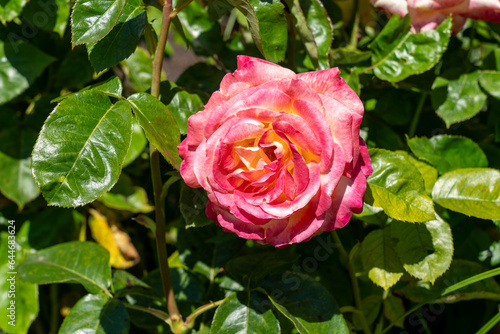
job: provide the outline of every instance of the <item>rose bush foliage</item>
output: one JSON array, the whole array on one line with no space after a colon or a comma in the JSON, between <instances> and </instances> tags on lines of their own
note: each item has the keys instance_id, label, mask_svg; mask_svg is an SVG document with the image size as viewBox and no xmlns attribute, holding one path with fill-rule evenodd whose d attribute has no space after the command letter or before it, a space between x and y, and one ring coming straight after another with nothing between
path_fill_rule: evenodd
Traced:
<instances>
[{"instance_id":1,"label":"rose bush foliage","mask_svg":"<svg viewBox=\"0 0 500 334\"><path fill-rule=\"evenodd\" d=\"M456 33L462 30L467 18L496 22L500 22L500 2L497 0L371 0L372 4L376 7L384 10L392 14L397 14L403 17L409 13L412 23L412 27L415 32L426 31L434 29L451 14L453 16L454 32Z\"/></svg>"},{"instance_id":2,"label":"rose bush foliage","mask_svg":"<svg viewBox=\"0 0 500 334\"><path fill-rule=\"evenodd\" d=\"M359 135L364 108L357 95L339 76L338 68L300 74L266 61L245 56L238 56L238 70L225 76L218 91L214 93L203 110L189 118L187 138L179 146L180 155L185 159L180 169L186 184L192 187L202 187L208 192L209 200L206 211L207 215L225 229L242 237L277 246L282 246L307 240L321 231L328 231L345 226L353 213L361 213L367 177L372 172L366 145Z\"/></svg>"}]
</instances>

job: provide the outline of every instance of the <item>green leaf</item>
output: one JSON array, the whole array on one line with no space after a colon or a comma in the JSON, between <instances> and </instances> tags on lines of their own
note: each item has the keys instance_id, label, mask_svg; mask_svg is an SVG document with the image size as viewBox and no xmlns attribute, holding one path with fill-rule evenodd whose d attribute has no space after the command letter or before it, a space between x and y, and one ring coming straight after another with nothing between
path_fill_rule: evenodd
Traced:
<instances>
[{"instance_id":1,"label":"green leaf","mask_svg":"<svg viewBox=\"0 0 500 334\"><path fill-rule=\"evenodd\" d=\"M363 207L363 211L359 214L353 214L353 217L360 220L371 224L378 225L385 225L389 218L387 216L384 212L382 208L374 207L364 203Z\"/></svg>"},{"instance_id":2,"label":"green leaf","mask_svg":"<svg viewBox=\"0 0 500 334\"><path fill-rule=\"evenodd\" d=\"M108 207L117 210L123 210L135 213L147 213L155 209L153 206L149 205L146 191L143 187L134 186L130 177L123 173L118 181L111 190L98 199Z\"/></svg>"},{"instance_id":3,"label":"green leaf","mask_svg":"<svg viewBox=\"0 0 500 334\"><path fill-rule=\"evenodd\" d=\"M262 286L266 291L270 300L277 309L294 324L299 333L303 334L328 333L335 329L336 334L349 333L347 325L337 306L336 302L326 289L317 282L305 275L291 272L286 272L282 275L278 275L271 279L264 281Z\"/></svg>"},{"instance_id":4,"label":"green leaf","mask_svg":"<svg viewBox=\"0 0 500 334\"><path fill-rule=\"evenodd\" d=\"M133 126L131 144L128 151L123 164L123 168L131 163L138 157L139 157L144 150L148 143L146 138L144 132L136 120Z\"/></svg>"},{"instance_id":5,"label":"green leaf","mask_svg":"<svg viewBox=\"0 0 500 334\"><path fill-rule=\"evenodd\" d=\"M127 0L119 18L112 30L103 38L87 44L89 59L95 69L99 72L115 65L122 60L130 56L136 49L137 45L145 27L146 19L146 14L145 9L140 0Z\"/></svg>"},{"instance_id":6,"label":"green leaf","mask_svg":"<svg viewBox=\"0 0 500 334\"><path fill-rule=\"evenodd\" d=\"M19 95L27 89L34 81L39 76L40 76L47 66L56 59L44 53L37 48L21 41L12 42L12 43L0 41L0 87L8 87L8 89L0 89L0 105L11 100Z\"/></svg>"},{"instance_id":7,"label":"green leaf","mask_svg":"<svg viewBox=\"0 0 500 334\"><path fill-rule=\"evenodd\" d=\"M313 68L317 68L319 65L319 56L318 45L317 45L311 28L308 24L307 19L301 7L301 4L299 0L285 0L289 8L291 13L295 19L297 32L303 43L308 55L311 60Z\"/></svg>"},{"instance_id":8,"label":"green leaf","mask_svg":"<svg viewBox=\"0 0 500 334\"><path fill-rule=\"evenodd\" d=\"M425 183L418 169L412 164L406 160L404 155L380 149L371 149L370 153L373 170L372 174L367 180L369 188L365 197L367 203L374 206L383 208L386 214L391 217L402 221L415 222L423 222L434 219L435 217L432 201L425 193Z\"/></svg>"},{"instance_id":9,"label":"green leaf","mask_svg":"<svg viewBox=\"0 0 500 334\"><path fill-rule=\"evenodd\" d=\"M73 11L71 19L72 35L72 43L73 47L79 44L95 42L100 40L106 36L113 28L117 22L126 3L126 0L77 0L73 8Z\"/></svg>"},{"instance_id":10,"label":"green leaf","mask_svg":"<svg viewBox=\"0 0 500 334\"><path fill-rule=\"evenodd\" d=\"M137 47L134 53L129 57L123 61L126 67L126 72L129 78L131 86L135 91L139 92L143 92L149 89L151 85L152 77L152 59L148 51L141 47Z\"/></svg>"},{"instance_id":11,"label":"green leaf","mask_svg":"<svg viewBox=\"0 0 500 334\"><path fill-rule=\"evenodd\" d=\"M68 0L52 0L50 3L42 0L30 0L22 12L24 18L37 27L44 30L56 32L62 38L66 29L70 12L70 4Z\"/></svg>"},{"instance_id":12,"label":"green leaf","mask_svg":"<svg viewBox=\"0 0 500 334\"><path fill-rule=\"evenodd\" d=\"M9 246L12 245L15 252L15 262L18 266L23 260L25 252L29 251L29 246L20 242L24 238L26 238L29 230L29 224L23 224L20 230L17 230L15 236L16 242L9 245L10 234L6 232L0 232L0 252L5 255L0 257L0 274L2 278L0 282L0 313L0 329L10 334L22 334L27 333L30 326L37 316L39 311L38 288L36 284L27 283L19 279L16 274L17 268L10 268L9 260L12 260ZM8 308L12 308L11 301L15 302L14 306L15 312L14 318L9 317L11 314ZM15 290L15 296L10 295L10 289ZM12 325L12 320L14 320L15 326ZM13 224L17 228L18 224ZM10 284L14 283L15 287Z\"/></svg>"},{"instance_id":13,"label":"green leaf","mask_svg":"<svg viewBox=\"0 0 500 334\"><path fill-rule=\"evenodd\" d=\"M491 276L481 277L481 280L474 280L472 285L471 283L456 285L452 283L464 281L466 283L472 276L485 274L486 268L479 264L474 262L463 260L454 260L448 271L433 284L428 282L412 281L406 286L399 290L404 296L414 302L418 303L434 299L432 303L453 303L466 300L479 299L489 299L500 300L500 288L497 282Z\"/></svg>"},{"instance_id":14,"label":"green leaf","mask_svg":"<svg viewBox=\"0 0 500 334\"><path fill-rule=\"evenodd\" d=\"M412 151L417 157L430 163L436 167L440 174L443 174L453 170L470 167L487 167L488 163L486 156L479 146L473 141L465 137L449 135L438 135L429 139L425 137L408 139L407 143Z\"/></svg>"},{"instance_id":15,"label":"green leaf","mask_svg":"<svg viewBox=\"0 0 500 334\"><path fill-rule=\"evenodd\" d=\"M64 87L70 90L78 90L84 87L84 85L88 83L94 79L94 69L88 59L88 55L85 46L77 46L68 52L63 58L56 75L54 84L58 87ZM78 68L78 75L75 75L75 68Z\"/></svg>"},{"instance_id":16,"label":"green leaf","mask_svg":"<svg viewBox=\"0 0 500 334\"><path fill-rule=\"evenodd\" d=\"M111 272L109 262L109 253L102 247L95 243L87 242L69 242L50 247L34 253L27 254L25 261L18 267L19 278L27 282L39 284L44 284L66 282L77 282L83 285L88 292L93 293L97 293L101 291L106 291L111 282Z\"/></svg>"},{"instance_id":17,"label":"green leaf","mask_svg":"<svg viewBox=\"0 0 500 334\"><path fill-rule=\"evenodd\" d=\"M494 169L480 168L468 168L453 171L446 174L439 178L434 186L432 194L433 200L440 205L450 210L462 213L466 215L487 219L500 219L500 171Z\"/></svg>"},{"instance_id":18,"label":"green leaf","mask_svg":"<svg viewBox=\"0 0 500 334\"><path fill-rule=\"evenodd\" d=\"M186 228L195 227L199 227L211 224L214 222L206 216L205 211L206 206L208 201L208 198L205 190L199 188L195 189L183 184L179 201L179 207L182 215L186 223Z\"/></svg>"},{"instance_id":19,"label":"green leaf","mask_svg":"<svg viewBox=\"0 0 500 334\"><path fill-rule=\"evenodd\" d=\"M488 98L482 91L479 86L478 80L480 72L476 71L471 73L462 74L458 79L450 80L440 77L436 78L432 87L433 90L431 96L434 107L438 116L444 120L448 128L453 124L467 120L479 113Z\"/></svg>"},{"instance_id":20,"label":"green leaf","mask_svg":"<svg viewBox=\"0 0 500 334\"><path fill-rule=\"evenodd\" d=\"M114 76L105 80L105 81L101 82L88 86L77 92L64 95L52 100L51 103L59 102L70 97L74 97L78 95L78 96L85 91L93 91L103 93L106 95L119 99L123 99L122 94L123 89L121 81L118 77Z\"/></svg>"},{"instance_id":21,"label":"green leaf","mask_svg":"<svg viewBox=\"0 0 500 334\"><path fill-rule=\"evenodd\" d=\"M382 295L378 294L368 296L361 301L361 305L360 310L363 313L367 323L370 326L376 319L379 314L380 308L382 304ZM361 317L359 313L353 313L353 322L356 329L362 330L363 328Z\"/></svg>"},{"instance_id":22,"label":"green leaf","mask_svg":"<svg viewBox=\"0 0 500 334\"><path fill-rule=\"evenodd\" d=\"M180 132L175 120L167 107L156 98L149 94L145 93L136 93L127 99L132 106L139 123L144 130L147 138L162 154L169 163L179 170L182 159L178 155L177 147L180 143Z\"/></svg>"},{"instance_id":23,"label":"green leaf","mask_svg":"<svg viewBox=\"0 0 500 334\"><path fill-rule=\"evenodd\" d=\"M107 96L97 91L90 90L79 93L62 101L54 110L45 122L32 154L32 161L33 173L47 202L52 205L68 207L74 207L91 202L106 192L117 182L132 136L132 117L129 104L125 101L120 101L113 105Z\"/></svg>"},{"instance_id":24,"label":"green leaf","mask_svg":"<svg viewBox=\"0 0 500 334\"><path fill-rule=\"evenodd\" d=\"M278 0L263 1L259 0L250 0L250 4L252 5L258 20L260 36L262 42L263 54L268 61L277 63L282 61L285 59L287 47L288 31L287 21L285 16L284 5Z\"/></svg>"},{"instance_id":25,"label":"green leaf","mask_svg":"<svg viewBox=\"0 0 500 334\"><path fill-rule=\"evenodd\" d=\"M107 295L87 294L74 305L69 314L65 318L59 330L59 334L87 333L85 334L103 334L107 333L126 334L129 330L129 321L125 306L122 302L116 299L110 299Z\"/></svg>"},{"instance_id":26,"label":"green leaf","mask_svg":"<svg viewBox=\"0 0 500 334\"><path fill-rule=\"evenodd\" d=\"M331 57L329 52L333 39L333 28L331 20L322 3L318 0L299 1L305 15L307 23L311 31L317 46L319 69L323 70L330 68L330 59Z\"/></svg>"},{"instance_id":27,"label":"green leaf","mask_svg":"<svg viewBox=\"0 0 500 334\"><path fill-rule=\"evenodd\" d=\"M413 224L394 221L390 226L392 236L399 239L396 247L396 251L401 262L404 268L408 273L417 278L432 283L440 276L444 274L451 264L453 255L453 240L450 227L447 223L440 219L436 219L422 224Z\"/></svg>"},{"instance_id":28,"label":"green leaf","mask_svg":"<svg viewBox=\"0 0 500 334\"><path fill-rule=\"evenodd\" d=\"M204 104L199 95L190 93L178 87L173 83L169 81L165 81L161 83L160 92L161 96L160 99L169 109L177 123L181 134L183 135L187 134L188 118L198 112L204 109Z\"/></svg>"},{"instance_id":29,"label":"green leaf","mask_svg":"<svg viewBox=\"0 0 500 334\"><path fill-rule=\"evenodd\" d=\"M0 5L0 20L5 26L5 23L11 21L16 18L21 14L23 8L27 2L27 0L6 0L8 1L3 1Z\"/></svg>"},{"instance_id":30,"label":"green leaf","mask_svg":"<svg viewBox=\"0 0 500 334\"><path fill-rule=\"evenodd\" d=\"M265 51L264 53L261 37L259 25L259 21L255 12L252 6L248 0L227 0L227 2L240 11L246 18L249 25L250 31L253 38L255 44L259 51L265 56Z\"/></svg>"},{"instance_id":31,"label":"green leaf","mask_svg":"<svg viewBox=\"0 0 500 334\"><path fill-rule=\"evenodd\" d=\"M0 111L0 171L0 190L4 196L15 202L21 211L26 203L36 198L40 192L31 172L31 159L30 155L37 136L37 131L27 126L24 122L20 122L15 114L8 111Z\"/></svg>"},{"instance_id":32,"label":"green leaf","mask_svg":"<svg viewBox=\"0 0 500 334\"><path fill-rule=\"evenodd\" d=\"M397 15L392 15L390 20L369 46L373 52L372 59L372 68L374 68L374 73L378 78L392 82L397 82L402 80L411 75L422 73L430 69L439 61L447 47L451 33L452 21L450 17L443 21L437 28L420 33L414 34L410 31L411 23L409 14L403 19Z\"/></svg>"},{"instance_id":33,"label":"green leaf","mask_svg":"<svg viewBox=\"0 0 500 334\"><path fill-rule=\"evenodd\" d=\"M405 310L402 299L392 294L383 300L384 310L384 314L388 320L395 323L395 325L401 328L404 328L404 317L400 317L405 313Z\"/></svg>"},{"instance_id":34,"label":"green leaf","mask_svg":"<svg viewBox=\"0 0 500 334\"><path fill-rule=\"evenodd\" d=\"M479 75L479 82L482 88L489 94L497 99L500 99L500 89L498 83L500 80L500 72L496 71L481 71Z\"/></svg>"},{"instance_id":35,"label":"green leaf","mask_svg":"<svg viewBox=\"0 0 500 334\"><path fill-rule=\"evenodd\" d=\"M217 309L215 313L211 328L210 333L224 334L243 333L251 334L268 333L280 333L280 328L279 323L274 315L265 295L259 292L239 292L230 294Z\"/></svg>"},{"instance_id":36,"label":"green leaf","mask_svg":"<svg viewBox=\"0 0 500 334\"><path fill-rule=\"evenodd\" d=\"M202 3L197 1L193 1L177 15L182 26L179 30L184 35L196 54L204 56L212 56L219 53L223 45L221 29L219 24L215 21L210 19L207 8Z\"/></svg>"},{"instance_id":37,"label":"green leaf","mask_svg":"<svg viewBox=\"0 0 500 334\"><path fill-rule=\"evenodd\" d=\"M355 50L348 48L338 48L333 50L332 51L331 60L333 66L346 65L355 64L360 63L367 60L371 57L372 53L371 51L362 51L355 49Z\"/></svg>"},{"instance_id":38,"label":"green leaf","mask_svg":"<svg viewBox=\"0 0 500 334\"><path fill-rule=\"evenodd\" d=\"M435 168L428 164L422 161L416 159L405 151L397 151L397 153L405 156L407 160L417 168L420 172L424 180L426 193L431 194L434 185L437 180L438 176L438 172Z\"/></svg>"},{"instance_id":39,"label":"green leaf","mask_svg":"<svg viewBox=\"0 0 500 334\"><path fill-rule=\"evenodd\" d=\"M398 282L405 272L397 254L395 247L397 243L397 239L393 239L391 236L390 230L386 228L383 230L376 230L369 233L365 238L361 244L361 259L365 270L368 274L368 277L377 285L385 289L389 288Z\"/></svg>"}]
</instances>

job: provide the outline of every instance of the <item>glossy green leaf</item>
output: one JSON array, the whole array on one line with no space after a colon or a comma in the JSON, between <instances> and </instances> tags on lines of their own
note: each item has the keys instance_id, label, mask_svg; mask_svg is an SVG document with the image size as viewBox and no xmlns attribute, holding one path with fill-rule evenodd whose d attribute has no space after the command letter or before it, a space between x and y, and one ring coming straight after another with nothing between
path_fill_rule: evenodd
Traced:
<instances>
[{"instance_id":1,"label":"glossy green leaf","mask_svg":"<svg viewBox=\"0 0 500 334\"><path fill-rule=\"evenodd\" d=\"M172 82L167 81L161 83L160 92L161 95L160 100L169 108L179 127L180 133L184 135L187 134L188 118L192 115L204 109L204 104L199 95L190 93L178 87Z\"/></svg>"},{"instance_id":2,"label":"glossy green leaf","mask_svg":"<svg viewBox=\"0 0 500 334\"><path fill-rule=\"evenodd\" d=\"M383 230L376 230L369 233L362 242L360 250L363 266L369 277L375 284L385 289L389 288L398 282L405 272L397 254L395 247L397 243L397 239L393 239L389 230L385 229Z\"/></svg>"},{"instance_id":3,"label":"glossy green leaf","mask_svg":"<svg viewBox=\"0 0 500 334\"><path fill-rule=\"evenodd\" d=\"M19 279L16 266L23 262L25 252L29 251L29 246L20 240L27 239L27 235L29 231L29 224L23 224L20 230L16 230L15 237L16 242L14 244L15 256L11 258L9 243L9 239L12 240L12 235L6 232L0 232L0 252L4 255L0 257L0 274L3 279L0 282L0 308L0 329L10 334L22 334L27 333L30 326L37 316L39 311L38 292L38 288L36 284L27 283ZM14 308L15 315L11 318L11 312L8 308ZM12 268L8 262L14 260L15 263ZM15 302L14 306L11 305L11 301ZM17 224L14 224L15 228L19 228ZM14 290L14 297L10 290ZM14 286L10 285L14 282Z\"/></svg>"},{"instance_id":4,"label":"glossy green leaf","mask_svg":"<svg viewBox=\"0 0 500 334\"><path fill-rule=\"evenodd\" d=\"M31 172L31 159L30 155L38 133L24 123L18 121L18 117L8 111L2 111L0 114L0 161L0 190L2 194L17 204L20 210L25 204L38 196L40 192Z\"/></svg>"},{"instance_id":5,"label":"glossy green leaf","mask_svg":"<svg viewBox=\"0 0 500 334\"><path fill-rule=\"evenodd\" d=\"M149 89L151 85L152 75L152 59L148 51L141 47L138 47L132 55L123 61L126 67L126 72L130 80L130 83L133 89L138 92L143 92Z\"/></svg>"},{"instance_id":6,"label":"glossy green leaf","mask_svg":"<svg viewBox=\"0 0 500 334\"><path fill-rule=\"evenodd\" d=\"M184 184L181 190L181 195L179 201L179 207L182 215L186 223L186 228L193 227L199 227L211 224L214 222L206 216L205 211L206 206L208 201L208 198L205 190L199 188L195 189L185 185Z\"/></svg>"},{"instance_id":7,"label":"glossy green leaf","mask_svg":"<svg viewBox=\"0 0 500 334\"><path fill-rule=\"evenodd\" d=\"M70 97L74 97L85 91L90 91L90 90L102 93L111 97L119 99L123 99L122 95L123 87L121 82L118 77L114 76L101 82L88 86L77 92L64 95L52 100L51 102L59 102L65 99Z\"/></svg>"},{"instance_id":8,"label":"glossy green leaf","mask_svg":"<svg viewBox=\"0 0 500 334\"><path fill-rule=\"evenodd\" d=\"M127 0L115 25L109 33L101 39L88 43L87 48L90 61L97 72L113 66L122 60L130 56L135 50L145 27L146 19L146 12L140 0Z\"/></svg>"},{"instance_id":9,"label":"glossy green leaf","mask_svg":"<svg viewBox=\"0 0 500 334\"><path fill-rule=\"evenodd\" d=\"M321 285L307 276L302 274L290 272L286 272L282 275L278 275L263 282L262 286L266 291L270 300L279 311L294 324L299 333L303 334L326 333L331 332L333 328L336 334L349 333L347 325L337 306L336 302L326 289Z\"/></svg>"},{"instance_id":10,"label":"glossy green leaf","mask_svg":"<svg viewBox=\"0 0 500 334\"><path fill-rule=\"evenodd\" d=\"M23 92L33 83L36 78L40 76L47 66L56 59L44 53L34 46L21 41L11 42L6 42L0 41L0 87L5 87L0 90L0 105L11 100Z\"/></svg>"},{"instance_id":11,"label":"glossy green leaf","mask_svg":"<svg viewBox=\"0 0 500 334\"><path fill-rule=\"evenodd\" d=\"M244 15L247 20L250 30L252 36L255 44L259 51L264 55L265 55L261 38L260 30L259 25L259 21L255 12L249 0L227 0L227 2L240 11Z\"/></svg>"},{"instance_id":12,"label":"glossy green leaf","mask_svg":"<svg viewBox=\"0 0 500 334\"><path fill-rule=\"evenodd\" d=\"M96 199L110 189L117 182L132 136L132 117L129 104L125 101L120 101L113 105L107 96L97 91L90 90L79 93L62 101L54 110L46 121L43 127L32 154L32 161L33 173L47 202L52 205L68 207L73 207L83 205Z\"/></svg>"},{"instance_id":13,"label":"glossy green leaf","mask_svg":"<svg viewBox=\"0 0 500 334\"><path fill-rule=\"evenodd\" d=\"M434 284L428 282L412 281L406 286L400 290L404 296L414 302L420 303L435 298L434 302L453 303L466 300L477 299L489 299L500 300L500 287L493 277L487 278L468 285L464 285L457 289L447 293L447 289L451 288L457 282L466 280L475 275L478 275L485 272L486 268L479 264L474 262L463 260L454 260L450 268L442 277L438 278Z\"/></svg>"},{"instance_id":14,"label":"glossy green leaf","mask_svg":"<svg viewBox=\"0 0 500 334\"><path fill-rule=\"evenodd\" d=\"M132 106L137 119L144 130L147 138L162 154L169 163L173 165L178 170L182 161L178 154L177 147L180 143L180 132L175 120L167 107L156 98L149 94L145 93L136 93L127 99Z\"/></svg>"},{"instance_id":15,"label":"glossy green leaf","mask_svg":"<svg viewBox=\"0 0 500 334\"><path fill-rule=\"evenodd\" d=\"M445 20L435 29L415 34L410 31L411 22L409 16L402 18L397 15L393 15L390 20L369 46L373 52L372 59L372 68L374 68L374 73L378 78L392 82L397 82L402 80L411 75L422 73L430 69L439 61L447 47L450 38L452 23L451 17Z\"/></svg>"},{"instance_id":16,"label":"glossy green leaf","mask_svg":"<svg viewBox=\"0 0 500 334\"><path fill-rule=\"evenodd\" d=\"M500 88L498 84L500 81L500 72L496 71L481 71L479 75L479 82L482 88L489 94L497 99L500 99Z\"/></svg>"},{"instance_id":17,"label":"glossy green leaf","mask_svg":"<svg viewBox=\"0 0 500 334\"><path fill-rule=\"evenodd\" d=\"M417 168L420 172L424 180L426 193L431 194L434 185L437 180L438 176L438 171L433 167L425 162L416 159L405 151L397 151L397 153L405 156L407 160Z\"/></svg>"},{"instance_id":18,"label":"glossy green leaf","mask_svg":"<svg viewBox=\"0 0 500 334\"><path fill-rule=\"evenodd\" d=\"M113 28L117 22L126 3L126 0L76 0L71 17L72 37L72 45L75 46L79 44L95 42L100 40L106 36Z\"/></svg>"},{"instance_id":19,"label":"glossy green leaf","mask_svg":"<svg viewBox=\"0 0 500 334\"><path fill-rule=\"evenodd\" d=\"M486 101L487 97L482 91L479 86L478 80L479 76L479 71L463 74L457 79L450 80L440 77L436 78L432 87L432 102L436 110L437 115L445 121L447 127L453 124L467 120L479 113Z\"/></svg>"},{"instance_id":20,"label":"glossy green leaf","mask_svg":"<svg viewBox=\"0 0 500 334\"><path fill-rule=\"evenodd\" d=\"M301 7L301 2L298 0L287 0L286 2L293 17L295 21L295 27L299 36L300 37L314 68L319 67L319 55L318 46L316 43L312 29L308 24L307 19Z\"/></svg>"},{"instance_id":21,"label":"glossy green leaf","mask_svg":"<svg viewBox=\"0 0 500 334\"><path fill-rule=\"evenodd\" d=\"M0 5L0 20L4 25L5 23L6 22L11 21L16 18L21 14L23 8L27 2L27 0L6 0L8 1L3 1Z\"/></svg>"},{"instance_id":22,"label":"glossy green leaf","mask_svg":"<svg viewBox=\"0 0 500 334\"><path fill-rule=\"evenodd\" d=\"M486 156L478 145L473 141L465 137L448 135L439 135L430 138L422 137L415 137L407 141L410 148L417 157L430 163L436 167L440 174L443 174L456 169L471 167L487 167L488 163Z\"/></svg>"},{"instance_id":23,"label":"glossy green leaf","mask_svg":"<svg viewBox=\"0 0 500 334\"><path fill-rule=\"evenodd\" d=\"M106 295L88 294L81 299L74 305L69 314L65 318L59 330L59 334L72 334L76 333L97 334L113 333L120 334L126 334L129 330L129 321L125 306L122 302L116 299L111 299Z\"/></svg>"},{"instance_id":24,"label":"glossy green leaf","mask_svg":"<svg viewBox=\"0 0 500 334\"><path fill-rule=\"evenodd\" d=\"M396 247L396 251L401 262L405 270L411 275L419 279L433 283L438 277L444 274L451 264L453 255L453 240L450 227L445 221L438 219L421 224L415 224L399 222L393 222L390 226L392 237L400 239Z\"/></svg>"},{"instance_id":25,"label":"glossy green leaf","mask_svg":"<svg viewBox=\"0 0 500 334\"><path fill-rule=\"evenodd\" d=\"M224 334L243 333L251 334L268 333L280 333L280 328L279 323L272 311L271 306L265 295L259 292L238 292L230 295L224 301L216 310L211 327L210 333Z\"/></svg>"},{"instance_id":26,"label":"glossy green leaf","mask_svg":"<svg viewBox=\"0 0 500 334\"><path fill-rule=\"evenodd\" d=\"M178 15L182 28L181 32L186 38L192 47L194 52L199 55L206 56L211 56L220 52L222 48L222 35L220 27L218 23L210 19L207 8L202 3L194 0L189 6L182 10Z\"/></svg>"},{"instance_id":27,"label":"glossy green leaf","mask_svg":"<svg viewBox=\"0 0 500 334\"><path fill-rule=\"evenodd\" d=\"M434 187L432 194L433 200L440 205L450 210L462 213L466 215L487 219L500 219L500 171L494 169L478 168L468 168L453 171L446 174L439 178Z\"/></svg>"},{"instance_id":28,"label":"glossy green leaf","mask_svg":"<svg viewBox=\"0 0 500 334\"><path fill-rule=\"evenodd\" d=\"M331 61L333 66L345 65L356 64L367 60L371 58L372 52L370 51L362 51L355 49L355 50L347 48L340 48L332 50Z\"/></svg>"},{"instance_id":29,"label":"glossy green leaf","mask_svg":"<svg viewBox=\"0 0 500 334\"><path fill-rule=\"evenodd\" d=\"M331 20L322 3L318 0L299 1L305 15L307 23L311 31L318 49L318 59L319 69L323 70L330 68L330 60L331 56L329 52L333 39L333 28Z\"/></svg>"},{"instance_id":30,"label":"glossy green leaf","mask_svg":"<svg viewBox=\"0 0 500 334\"><path fill-rule=\"evenodd\" d=\"M154 207L149 204L146 191L143 187L134 186L131 179L126 174L122 174L118 181L111 190L99 198L99 201L106 205L108 207L117 210L123 210L135 213L145 213L153 211Z\"/></svg>"},{"instance_id":31,"label":"glossy green leaf","mask_svg":"<svg viewBox=\"0 0 500 334\"><path fill-rule=\"evenodd\" d=\"M259 22L259 31L265 58L269 61L277 63L282 61L285 59L287 47L287 21L285 15L285 9L283 4L278 0L263 1L259 0L249 0L250 4L252 5Z\"/></svg>"},{"instance_id":32,"label":"glossy green leaf","mask_svg":"<svg viewBox=\"0 0 500 334\"><path fill-rule=\"evenodd\" d=\"M180 86L187 89L197 90L201 90L206 92L211 93L219 88L220 83L225 74L224 72L218 69L214 66L203 63L198 63L191 66L185 71L181 75L178 79L176 83Z\"/></svg>"},{"instance_id":33,"label":"glossy green leaf","mask_svg":"<svg viewBox=\"0 0 500 334\"><path fill-rule=\"evenodd\" d=\"M113 274L112 289L113 293L125 289L130 289L133 287L140 287L148 289L150 288L150 286L130 273L124 270L115 270Z\"/></svg>"},{"instance_id":34,"label":"glossy green leaf","mask_svg":"<svg viewBox=\"0 0 500 334\"><path fill-rule=\"evenodd\" d=\"M405 156L397 153L379 149L371 149L370 153L373 172L371 176L367 180L369 188L365 197L365 201L369 204L374 206L383 208L386 214L391 217L402 221L413 222L423 222L434 219L435 216L432 201L425 193L425 183L418 169L412 164L405 159Z\"/></svg>"},{"instance_id":35,"label":"glossy green leaf","mask_svg":"<svg viewBox=\"0 0 500 334\"><path fill-rule=\"evenodd\" d=\"M30 0L23 11L23 17L25 18L37 27L44 30L56 32L59 36L63 36L67 26L70 13L70 2L67 0L53 0L49 2L41 0Z\"/></svg>"},{"instance_id":36,"label":"glossy green leaf","mask_svg":"<svg viewBox=\"0 0 500 334\"><path fill-rule=\"evenodd\" d=\"M131 163L138 157L139 157L144 150L148 143L146 138L144 132L138 123L139 122L134 122L132 133L132 137L131 144L128 151L123 164L123 168Z\"/></svg>"},{"instance_id":37,"label":"glossy green leaf","mask_svg":"<svg viewBox=\"0 0 500 334\"><path fill-rule=\"evenodd\" d=\"M18 268L19 278L27 282L39 284L44 284L66 282L77 282L83 285L88 292L92 293L97 293L101 291L106 291L111 282L111 273L109 261L109 253L102 247L95 243L89 242L69 242L56 245L27 255L24 261Z\"/></svg>"}]
</instances>

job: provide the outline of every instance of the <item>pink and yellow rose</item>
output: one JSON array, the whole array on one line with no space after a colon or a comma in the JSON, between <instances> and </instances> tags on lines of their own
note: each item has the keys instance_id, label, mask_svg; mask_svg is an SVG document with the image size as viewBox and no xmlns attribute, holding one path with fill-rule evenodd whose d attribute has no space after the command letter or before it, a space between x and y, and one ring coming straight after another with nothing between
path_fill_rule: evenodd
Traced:
<instances>
[{"instance_id":1,"label":"pink and yellow rose","mask_svg":"<svg viewBox=\"0 0 500 334\"><path fill-rule=\"evenodd\" d=\"M188 186L203 187L208 193L207 215L225 230L246 238L280 247L307 240L321 231L328 231L345 226L353 214L362 210L367 177L372 171L366 145L358 135L364 110L360 100L353 90L341 79L337 68L300 74L266 61L245 56L238 56L238 70L223 77L219 90L213 94L203 110L189 118L187 138L177 147L182 158L181 174Z\"/></svg>"},{"instance_id":2,"label":"pink and yellow rose","mask_svg":"<svg viewBox=\"0 0 500 334\"><path fill-rule=\"evenodd\" d=\"M382 9L391 14L397 14L403 17L408 14L411 16L412 28L414 32L426 31L434 29L451 14L453 16L454 32L459 32L463 27L467 18L496 22L500 22L500 0L371 0L372 4L377 8Z\"/></svg>"}]
</instances>

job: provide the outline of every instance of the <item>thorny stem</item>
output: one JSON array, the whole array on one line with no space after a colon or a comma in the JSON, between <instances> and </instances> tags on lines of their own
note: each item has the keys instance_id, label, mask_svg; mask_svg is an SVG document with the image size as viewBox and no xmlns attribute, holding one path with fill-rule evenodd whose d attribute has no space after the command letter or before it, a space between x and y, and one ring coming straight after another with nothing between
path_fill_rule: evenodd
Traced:
<instances>
[{"instance_id":1,"label":"thorny stem","mask_svg":"<svg viewBox=\"0 0 500 334\"><path fill-rule=\"evenodd\" d=\"M356 306L360 312L358 313L362 324L363 330L365 334L371 334L371 331L369 327L363 312L361 308L361 299L359 285L355 273L354 269L350 260L349 256L344 247L337 233L333 229L332 236L336 244L337 244L340 255L346 264L348 269L352 287Z\"/></svg>"},{"instance_id":2,"label":"thorny stem","mask_svg":"<svg viewBox=\"0 0 500 334\"><path fill-rule=\"evenodd\" d=\"M167 301L167 307L169 315L174 324L182 319L178 309L172 287L167 254L165 234L165 224L164 201L162 201L162 181L160 167L160 152L150 143L150 159L152 179L154 195L156 223L156 234L155 232L159 265L162 279L163 290ZM165 46L167 41L168 33L172 17L172 0L168 0L164 2L161 32L158 40L153 61L153 68L151 90L151 95L159 98L161 76L163 59Z\"/></svg>"}]
</instances>

